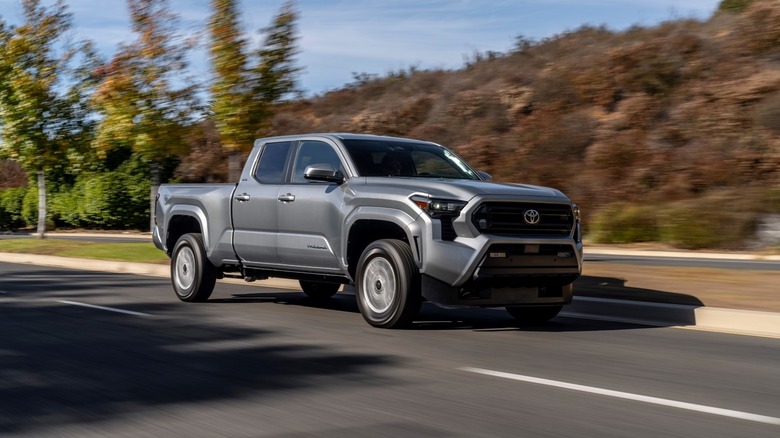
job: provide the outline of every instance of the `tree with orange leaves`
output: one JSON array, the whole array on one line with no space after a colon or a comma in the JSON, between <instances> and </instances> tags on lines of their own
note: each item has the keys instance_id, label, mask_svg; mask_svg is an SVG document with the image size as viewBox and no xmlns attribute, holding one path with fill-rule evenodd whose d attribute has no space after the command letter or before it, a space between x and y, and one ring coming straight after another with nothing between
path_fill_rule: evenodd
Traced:
<instances>
[{"instance_id":1,"label":"tree with orange leaves","mask_svg":"<svg viewBox=\"0 0 780 438\"><path fill-rule=\"evenodd\" d=\"M184 74L187 66L186 56L191 46L181 42L176 30L177 17L168 9L168 0L127 0L133 31L138 37L132 44L122 44L110 63L98 70L102 80L93 98L93 102L101 117L94 145L100 155L119 147L128 147L145 158L149 162L151 176L150 211L153 210L157 191L160 181L160 162L165 158L186 148L185 134L187 122L197 109L196 86L189 83Z\"/></svg>"}]
</instances>

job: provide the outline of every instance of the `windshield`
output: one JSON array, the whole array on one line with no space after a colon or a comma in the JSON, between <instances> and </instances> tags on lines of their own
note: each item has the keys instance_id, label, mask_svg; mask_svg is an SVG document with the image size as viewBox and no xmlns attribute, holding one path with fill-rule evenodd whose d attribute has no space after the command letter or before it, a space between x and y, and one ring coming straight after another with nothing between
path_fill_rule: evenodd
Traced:
<instances>
[{"instance_id":1,"label":"windshield","mask_svg":"<svg viewBox=\"0 0 780 438\"><path fill-rule=\"evenodd\" d=\"M357 167L360 176L389 176L435 178L467 179L478 180L477 174L462 160L452 152L440 146L429 144L398 141L345 139L343 142L353 162Z\"/></svg>"}]
</instances>

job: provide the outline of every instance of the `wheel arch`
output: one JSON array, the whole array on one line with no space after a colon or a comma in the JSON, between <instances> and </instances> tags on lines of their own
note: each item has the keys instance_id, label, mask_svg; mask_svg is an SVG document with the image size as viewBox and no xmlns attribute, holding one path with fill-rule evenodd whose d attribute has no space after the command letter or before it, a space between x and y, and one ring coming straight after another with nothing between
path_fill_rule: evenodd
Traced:
<instances>
[{"instance_id":1,"label":"wheel arch","mask_svg":"<svg viewBox=\"0 0 780 438\"><path fill-rule=\"evenodd\" d=\"M169 214L169 218L166 225L166 250L170 256L176 243L181 236L188 233L201 233L204 245L206 249L210 248L209 243L209 238L205 215L201 209L194 206L182 205L174 208Z\"/></svg>"},{"instance_id":2,"label":"wheel arch","mask_svg":"<svg viewBox=\"0 0 780 438\"><path fill-rule=\"evenodd\" d=\"M355 278L358 262L365 248L374 241L382 239L395 239L405 241L410 245L415 262L419 268L422 259L421 236L420 227L411 216L401 211L381 208L367 208L356 212L347 219L345 229L349 231L345 234L346 262L350 277Z\"/></svg>"}]
</instances>

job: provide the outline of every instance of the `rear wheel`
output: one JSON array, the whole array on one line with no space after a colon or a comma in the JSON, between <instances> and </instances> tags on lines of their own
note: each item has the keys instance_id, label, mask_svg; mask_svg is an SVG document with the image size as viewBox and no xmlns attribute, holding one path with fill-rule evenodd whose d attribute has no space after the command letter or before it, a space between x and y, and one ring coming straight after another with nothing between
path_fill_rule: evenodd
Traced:
<instances>
[{"instance_id":1,"label":"rear wheel","mask_svg":"<svg viewBox=\"0 0 780 438\"><path fill-rule=\"evenodd\" d=\"M373 242L365 249L358 262L356 280L358 306L363 317L371 325L382 328L401 328L411 323L419 311L422 300L420 290L420 277L409 245L399 240L387 239Z\"/></svg>"},{"instance_id":2,"label":"rear wheel","mask_svg":"<svg viewBox=\"0 0 780 438\"><path fill-rule=\"evenodd\" d=\"M317 300L323 300L331 297L337 293L341 285L337 283L318 282L312 281L300 280L299 283L304 293L310 298Z\"/></svg>"},{"instance_id":3,"label":"rear wheel","mask_svg":"<svg viewBox=\"0 0 780 438\"><path fill-rule=\"evenodd\" d=\"M535 324L547 322L557 316L562 309L563 305L555 305L551 306L518 307L506 307L507 312L514 317L519 322L523 324Z\"/></svg>"},{"instance_id":4,"label":"rear wheel","mask_svg":"<svg viewBox=\"0 0 780 438\"><path fill-rule=\"evenodd\" d=\"M217 274L216 270L206 257L201 233L188 233L180 237L173 249L171 260L171 275L173 288L178 298L183 301L190 302L200 302L207 301L211 294L215 285Z\"/></svg>"}]
</instances>

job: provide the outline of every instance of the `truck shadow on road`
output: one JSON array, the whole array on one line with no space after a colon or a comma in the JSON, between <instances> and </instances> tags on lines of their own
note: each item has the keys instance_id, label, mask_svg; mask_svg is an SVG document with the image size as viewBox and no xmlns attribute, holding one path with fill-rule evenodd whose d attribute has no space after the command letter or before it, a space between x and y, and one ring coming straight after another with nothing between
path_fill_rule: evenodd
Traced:
<instances>
[{"instance_id":1,"label":"truck shadow on road","mask_svg":"<svg viewBox=\"0 0 780 438\"><path fill-rule=\"evenodd\" d=\"M626 286L626 280L612 277L582 276L575 283L575 297L594 297L612 299L637 301L655 303L674 304L692 306L705 306L697 297L691 295L648 289L630 287Z\"/></svg>"},{"instance_id":2,"label":"truck shadow on road","mask_svg":"<svg viewBox=\"0 0 780 438\"><path fill-rule=\"evenodd\" d=\"M558 332L619 330L637 329L664 326L695 325L693 308L703 306L702 302L693 296L662 291L627 287L624 280L615 278L583 276L575 284L575 299L573 304L565 307L563 313L548 323L538 324L527 324L517 321L501 308L443 309L429 303L424 303L410 330L488 330L541 331ZM209 302L224 303L246 302L300 306L359 314L353 291L348 290L326 300L312 300L299 291L279 291L233 294L228 299L213 299Z\"/></svg>"}]
</instances>

